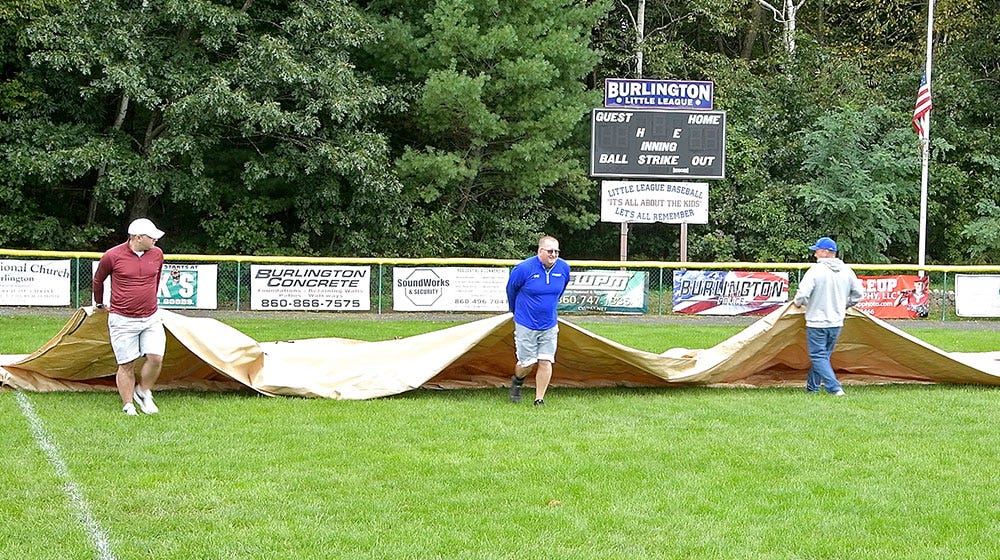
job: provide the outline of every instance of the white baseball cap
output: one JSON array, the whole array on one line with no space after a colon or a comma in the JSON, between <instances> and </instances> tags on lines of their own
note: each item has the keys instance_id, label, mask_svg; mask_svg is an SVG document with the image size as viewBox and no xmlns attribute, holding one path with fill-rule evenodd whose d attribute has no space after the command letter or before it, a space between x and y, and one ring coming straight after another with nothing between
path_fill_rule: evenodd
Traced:
<instances>
[{"instance_id":1,"label":"white baseball cap","mask_svg":"<svg viewBox=\"0 0 1000 560\"><path fill-rule=\"evenodd\" d=\"M145 235L157 240L163 236L164 232L156 227L153 222L146 218L135 219L129 226L128 229L128 235Z\"/></svg>"}]
</instances>

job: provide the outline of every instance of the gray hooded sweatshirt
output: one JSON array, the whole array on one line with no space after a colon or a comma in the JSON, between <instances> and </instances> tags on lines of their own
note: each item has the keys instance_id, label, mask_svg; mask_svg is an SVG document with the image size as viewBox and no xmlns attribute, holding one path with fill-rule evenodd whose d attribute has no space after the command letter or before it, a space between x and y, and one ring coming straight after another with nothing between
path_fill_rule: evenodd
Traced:
<instances>
[{"instance_id":1,"label":"gray hooded sweatshirt","mask_svg":"<svg viewBox=\"0 0 1000 560\"><path fill-rule=\"evenodd\" d=\"M807 327L820 328L842 327L847 309L860 301L863 295L862 284L852 269L838 258L821 258L804 274L794 299L794 304L798 306L806 306L805 318Z\"/></svg>"}]
</instances>

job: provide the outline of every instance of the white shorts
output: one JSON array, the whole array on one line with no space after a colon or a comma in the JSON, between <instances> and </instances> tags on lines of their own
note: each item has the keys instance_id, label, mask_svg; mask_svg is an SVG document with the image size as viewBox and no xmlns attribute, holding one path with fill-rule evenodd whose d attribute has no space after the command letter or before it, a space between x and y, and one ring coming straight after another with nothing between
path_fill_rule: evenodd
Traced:
<instances>
[{"instance_id":1,"label":"white shorts","mask_svg":"<svg viewBox=\"0 0 1000 560\"><path fill-rule=\"evenodd\" d=\"M148 354L163 356L165 351L166 337L161 318L158 312L147 318L131 318L108 312L108 325L111 344L118 364L126 364Z\"/></svg>"},{"instance_id":2,"label":"white shorts","mask_svg":"<svg viewBox=\"0 0 1000 560\"><path fill-rule=\"evenodd\" d=\"M519 324L515 323L514 335L517 365L522 368L526 368L540 361L546 361L554 363L558 337L558 325L546 330L534 330Z\"/></svg>"}]
</instances>

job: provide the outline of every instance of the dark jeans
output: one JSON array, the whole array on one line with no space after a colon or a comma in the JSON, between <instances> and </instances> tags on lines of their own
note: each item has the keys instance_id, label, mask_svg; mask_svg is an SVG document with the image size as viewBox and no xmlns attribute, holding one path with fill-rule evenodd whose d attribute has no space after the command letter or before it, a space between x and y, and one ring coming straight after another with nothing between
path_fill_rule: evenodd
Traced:
<instances>
[{"instance_id":1,"label":"dark jeans","mask_svg":"<svg viewBox=\"0 0 1000 560\"><path fill-rule=\"evenodd\" d=\"M822 383L828 393L835 393L843 389L837 378L831 364L830 359L842 327L819 328L807 327L807 341L811 365L807 378L806 391L811 392L818 392Z\"/></svg>"}]
</instances>

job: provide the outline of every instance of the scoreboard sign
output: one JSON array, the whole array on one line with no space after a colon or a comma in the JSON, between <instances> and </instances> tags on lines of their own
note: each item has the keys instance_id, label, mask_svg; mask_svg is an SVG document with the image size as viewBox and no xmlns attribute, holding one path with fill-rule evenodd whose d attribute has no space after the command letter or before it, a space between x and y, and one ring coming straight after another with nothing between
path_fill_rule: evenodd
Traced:
<instances>
[{"instance_id":1,"label":"scoreboard sign","mask_svg":"<svg viewBox=\"0 0 1000 560\"><path fill-rule=\"evenodd\" d=\"M591 177L620 177L686 179L725 179L725 127L726 115L724 111L674 111L631 109L597 108L592 113Z\"/></svg>"}]
</instances>

